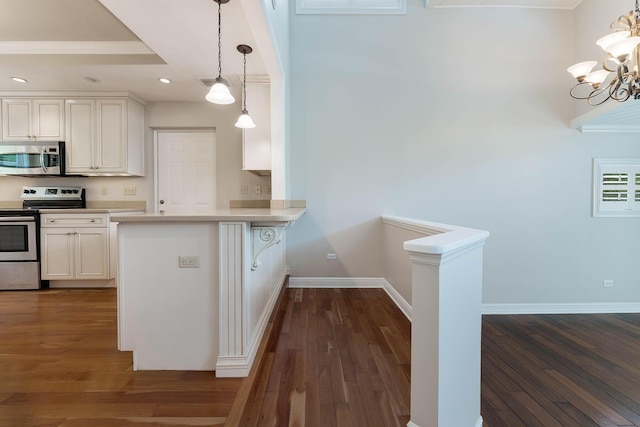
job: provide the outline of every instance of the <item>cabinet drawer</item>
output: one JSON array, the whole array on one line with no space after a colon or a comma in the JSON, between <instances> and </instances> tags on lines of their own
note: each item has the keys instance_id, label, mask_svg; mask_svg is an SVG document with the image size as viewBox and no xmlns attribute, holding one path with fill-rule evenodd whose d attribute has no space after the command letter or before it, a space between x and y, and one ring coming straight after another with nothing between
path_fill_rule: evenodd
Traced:
<instances>
[{"instance_id":1,"label":"cabinet drawer","mask_svg":"<svg viewBox=\"0 0 640 427\"><path fill-rule=\"evenodd\" d=\"M108 214L43 214L41 217L41 227L45 228L50 227L99 227L103 228L108 227Z\"/></svg>"}]
</instances>

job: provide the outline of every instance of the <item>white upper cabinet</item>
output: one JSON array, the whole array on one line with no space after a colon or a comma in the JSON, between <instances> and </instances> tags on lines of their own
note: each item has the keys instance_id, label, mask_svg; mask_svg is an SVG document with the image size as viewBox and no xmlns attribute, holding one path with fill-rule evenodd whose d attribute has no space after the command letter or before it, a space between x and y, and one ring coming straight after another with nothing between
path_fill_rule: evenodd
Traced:
<instances>
[{"instance_id":1,"label":"white upper cabinet","mask_svg":"<svg viewBox=\"0 0 640 427\"><path fill-rule=\"evenodd\" d=\"M142 106L133 100L120 98L99 98L97 99L67 99L65 102L67 139L66 143L67 161L66 170L68 174L110 175L114 174L144 176L144 110Z\"/></svg>"},{"instance_id":2,"label":"white upper cabinet","mask_svg":"<svg viewBox=\"0 0 640 427\"><path fill-rule=\"evenodd\" d=\"M267 83L247 83L247 108L251 117L256 125L256 127L251 129L243 129L243 170L247 170L260 175L269 175L271 170L271 125L270 102L270 85Z\"/></svg>"},{"instance_id":3,"label":"white upper cabinet","mask_svg":"<svg viewBox=\"0 0 640 427\"><path fill-rule=\"evenodd\" d=\"M64 100L55 98L2 98L2 140L22 140L61 141L65 140Z\"/></svg>"}]
</instances>

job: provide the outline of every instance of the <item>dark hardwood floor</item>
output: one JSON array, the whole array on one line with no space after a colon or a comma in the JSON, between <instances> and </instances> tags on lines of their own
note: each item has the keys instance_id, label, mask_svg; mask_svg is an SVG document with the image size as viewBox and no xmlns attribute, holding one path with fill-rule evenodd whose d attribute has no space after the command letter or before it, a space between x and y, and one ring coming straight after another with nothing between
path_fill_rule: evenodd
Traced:
<instances>
[{"instance_id":1,"label":"dark hardwood floor","mask_svg":"<svg viewBox=\"0 0 640 427\"><path fill-rule=\"evenodd\" d=\"M640 314L593 314L589 315L545 315L485 316L483 320L482 353L482 416L489 427L593 427L640 426Z\"/></svg>"},{"instance_id":2,"label":"dark hardwood floor","mask_svg":"<svg viewBox=\"0 0 640 427\"><path fill-rule=\"evenodd\" d=\"M270 325L275 332L273 340L263 342L264 356L253 389L240 379L217 379L212 372L132 372L130 353L116 351L116 291L110 290L59 290L12 292L0 292L0 427L137 427L222 426L240 394L247 403L231 424L249 426L404 426L409 418L410 325L382 290L285 289L284 303ZM640 314L484 316L483 322L482 353L482 413L486 427L589 427L640 426Z\"/></svg>"},{"instance_id":3,"label":"dark hardwood floor","mask_svg":"<svg viewBox=\"0 0 640 427\"><path fill-rule=\"evenodd\" d=\"M288 289L287 303L280 322L278 339L269 345L265 354L265 362L250 400L255 403L249 407L240 425L247 426L291 426L328 427L332 426L403 427L409 422L410 386L410 323L382 289Z\"/></svg>"}]
</instances>

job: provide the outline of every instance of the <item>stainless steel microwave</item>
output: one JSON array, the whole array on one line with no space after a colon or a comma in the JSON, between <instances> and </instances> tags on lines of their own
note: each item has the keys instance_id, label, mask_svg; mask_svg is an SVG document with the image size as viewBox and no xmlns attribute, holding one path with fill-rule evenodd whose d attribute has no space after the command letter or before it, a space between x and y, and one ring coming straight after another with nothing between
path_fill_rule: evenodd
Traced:
<instances>
[{"instance_id":1,"label":"stainless steel microwave","mask_svg":"<svg viewBox=\"0 0 640 427\"><path fill-rule=\"evenodd\" d=\"M0 175L41 176L65 176L65 149L64 142L42 142L36 141L14 142L5 141L0 143Z\"/></svg>"}]
</instances>

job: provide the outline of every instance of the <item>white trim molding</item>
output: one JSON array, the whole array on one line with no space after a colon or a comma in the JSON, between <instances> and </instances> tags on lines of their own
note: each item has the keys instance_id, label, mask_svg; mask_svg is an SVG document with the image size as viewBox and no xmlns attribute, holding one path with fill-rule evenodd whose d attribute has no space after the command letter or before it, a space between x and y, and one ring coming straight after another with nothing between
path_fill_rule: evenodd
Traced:
<instances>
[{"instance_id":1,"label":"white trim molding","mask_svg":"<svg viewBox=\"0 0 640 427\"><path fill-rule=\"evenodd\" d=\"M77 55L156 55L150 48L140 41L2 41L0 44L0 54L22 54L33 55L37 54L48 55L70 54Z\"/></svg>"},{"instance_id":2,"label":"white trim molding","mask_svg":"<svg viewBox=\"0 0 640 427\"><path fill-rule=\"evenodd\" d=\"M617 303L548 303L526 304L482 304L482 315L488 315L521 314L586 314L609 313L640 313L640 303Z\"/></svg>"}]
</instances>

